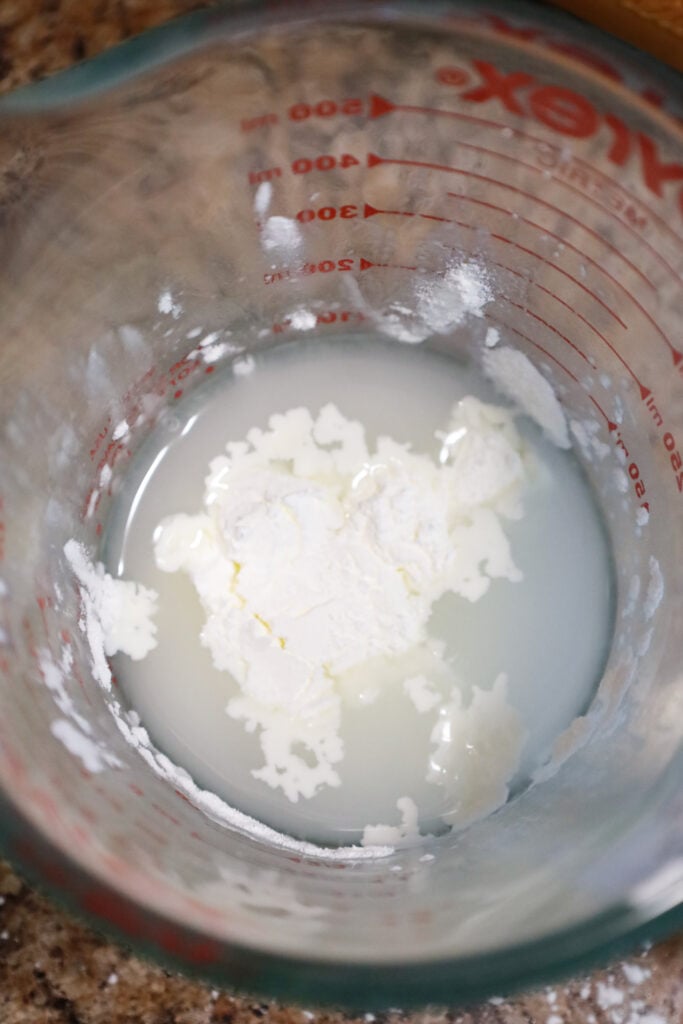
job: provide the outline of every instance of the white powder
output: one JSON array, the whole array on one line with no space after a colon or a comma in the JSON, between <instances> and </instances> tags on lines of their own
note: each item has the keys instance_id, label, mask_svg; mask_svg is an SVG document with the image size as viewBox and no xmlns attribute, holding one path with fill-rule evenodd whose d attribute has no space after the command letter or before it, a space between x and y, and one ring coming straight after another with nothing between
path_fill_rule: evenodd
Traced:
<instances>
[{"instance_id":1,"label":"white powder","mask_svg":"<svg viewBox=\"0 0 683 1024\"><path fill-rule=\"evenodd\" d=\"M404 682L403 686L404 690L411 700L416 710L421 714L429 712L441 702L441 694L424 675L418 675L407 678Z\"/></svg>"},{"instance_id":2,"label":"white powder","mask_svg":"<svg viewBox=\"0 0 683 1024\"><path fill-rule=\"evenodd\" d=\"M467 316L482 317L485 306L492 300L493 295L488 283L486 271L482 265L472 261L467 261L449 269L441 276L429 278L416 284L416 308L421 319L431 332L447 333L464 322Z\"/></svg>"},{"instance_id":3,"label":"white powder","mask_svg":"<svg viewBox=\"0 0 683 1024\"><path fill-rule=\"evenodd\" d=\"M334 861L378 859L391 855L394 851L393 846L377 846L367 849L360 846L325 847L309 842L297 840L266 825L254 818L232 807L214 793L200 788L188 773L154 747L136 712L124 713L118 701L112 701L111 707L116 724L126 741L137 750L145 762L157 776L167 781L186 796L192 804L214 821L256 838L267 844L271 844L299 855Z\"/></svg>"},{"instance_id":4,"label":"white powder","mask_svg":"<svg viewBox=\"0 0 683 1024\"><path fill-rule=\"evenodd\" d=\"M336 767L344 753L340 733L341 697L350 674L375 659L437 658L426 629L433 603L449 590L474 602L486 592L492 578L519 579L499 515L520 513L519 493L526 478L521 443L508 412L467 397L454 408L439 464L384 436L373 453L368 449L362 424L348 420L330 404L315 418L304 407L270 417L269 430L251 429L245 442L228 443L227 454L213 460L206 483L204 514L167 516L155 531L155 558L162 571L186 571L193 581L207 617L200 639L211 653L216 669L229 672L243 692L228 703L228 713L258 733L265 764L251 773L295 802L340 782ZM479 781L459 762L453 767L467 779L451 821L471 820L504 800L522 740L517 715L505 704L505 683L498 680L492 695L476 694L469 709L462 709L457 694L449 700L443 721L476 747L479 735L465 735L470 727L480 734L491 761ZM451 755L435 729L436 760L446 774ZM493 742L503 727L508 731L508 742ZM306 758L294 752L300 744L308 752Z\"/></svg>"},{"instance_id":5,"label":"white powder","mask_svg":"<svg viewBox=\"0 0 683 1024\"><path fill-rule=\"evenodd\" d=\"M64 717L54 720L50 727L52 733L72 754L80 759L87 770L94 773L102 771L110 767L121 767L119 759L92 738L92 728L89 721L79 713L66 688L66 676L73 666L73 656L70 646L64 645L59 664L47 648L39 648L38 653L38 662L45 684L51 692L57 707Z\"/></svg>"},{"instance_id":6,"label":"white powder","mask_svg":"<svg viewBox=\"0 0 683 1024\"><path fill-rule=\"evenodd\" d=\"M100 494L99 490L95 489L91 493L85 515L85 519L90 519L94 513Z\"/></svg>"},{"instance_id":7,"label":"white powder","mask_svg":"<svg viewBox=\"0 0 683 1024\"><path fill-rule=\"evenodd\" d=\"M644 657L650 647L652 639L653 630L651 629L644 633L640 641L636 646L635 650L638 657Z\"/></svg>"},{"instance_id":8,"label":"white powder","mask_svg":"<svg viewBox=\"0 0 683 1024\"><path fill-rule=\"evenodd\" d=\"M246 376L251 374L255 368L255 359L251 356L244 356L233 361L232 368L233 373L238 376Z\"/></svg>"},{"instance_id":9,"label":"white powder","mask_svg":"<svg viewBox=\"0 0 683 1024\"><path fill-rule=\"evenodd\" d=\"M609 446L600 440L601 425L596 420L586 419L582 421L574 420L570 421L570 429L581 450L584 457L588 462L594 462L596 458L602 460L608 456L610 452ZM616 449L617 457L623 454L621 449Z\"/></svg>"},{"instance_id":10,"label":"white powder","mask_svg":"<svg viewBox=\"0 0 683 1024\"><path fill-rule=\"evenodd\" d=\"M640 985L651 977L651 970L647 968L643 968L637 964L623 963L621 966L622 971L629 984L636 986Z\"/></svg>"},{"instance_id":11,"label":"white powder","mask_svg":"<svg viewBox=\"0 0 683 1024\"><path fill-rule=\"evenodd\" d=\"M126 436L130 431L129 423L124 419L117 424L112 433L112 439L116 441L120 440Z\"/></svg>"},{"instance_id":12,"label":"white powder","mask_svg":"<svg viewBox=\"0 0 683 1024\"><path fill-rule=\"evenodd\" d=\"M53 720L50 726L50 731L72 754L80 759L85 769L92 773L98 773L112 767L122 767L122 762L112 754L104 749L69 720L64 718Z\"/></svg>"},{"instance_id":13,"label":"white powder","mask_svg":"<svg viewBox=\"0 0 683 1024\"><path fill-rule=\"evenodd\" d=\"M414 295L411 303L393 302L380 313L372 303L367 303L356 279L350 275L344 275L343 284L358 310L363 312L381 331L398 341L408 344L419 344L435 333L446 334L465 323L469 317L482 317L486 306L493 298L486 268L475 260L454 263L438 275L416 275L412 280Z\"/></svg>"},{"instance_id":14,"label":"white powder","mask_svg":"<svg viewBox=\"0 0 683 1024\"><path fill-rule=\"evenodd\" d=\"M297 223L292 219L281 216L272 216L267 219L261 233L261 242L264 249L271 252L276 252L280 255L285 256L298 249L302 242L301 232Z\"/></svg>"},{"instance_id":15,"label":"white powder","mask_svg":"<svg viewBox=\"0 0 683 1024\"><path fill-rule=\"evenodd\" d=\"M618 468L613 471L613 477L617 490L621 493L627 493L629 486L629 480L623 469Z\"/></svg>"},{"instance_id":16,"label":"white powder","mask_svg":"<svg viewBox=\"0 0 683 1024\"><path fill-rule=\"evenodd\" d=\"M639 575L635 574L630 578L627 596L622 613L622 617L626 618L632 615L635 611L640 593L641 587L641 581Z\"/></svg>"},{"instance_id":17,"label":"white powder","mask_svg":"<svg viewBox=\"0 0 683 1024\"><path fill-rule=\"evenodd\" d=\"M92 730L89 720L79 713L66 688L65 676L71 669L73 662L73 657L69 647L65 647L65 653L62 657L62 664L56 663L51 652L46 648L41 648L37 651L39 668L45 684L52 694L56 705L63 714L74 722L77 727L84 733L88 735L92 735Z\"/></svg>"},{"instance_id":18,"label":"white powder","mask_svg":"<svg viewBox=\"0 0 683 1024\"><path fill-rule=\"evenodd\" d=\"M300 308L289 313L287 318L292 328L303 331L312 329L316 326L317 320L316 315L311 311L304 308Z\"/></svg>"},{"instance_id":19,"label":"white powder","mask_svg":"<svg viewBox=\"0 0 683 1024\"><path fill-rule=\"evenodd\" d=\"M214 345L220 336L221 332L217 331L213 331L206 335L199 343L199 348L208 348Z\"/></svg>"},{"instance_id":20,"label":"white powder","mask_svg":"<svg viewBox=\"0 0 683 1024\"><path fill-rule=\"evenodd\" d=\"M635 520L637 526L641 527L645 525L649 522L650 517L649 512L646 508L641 507L636 510Z\"/></svg>"},{"instance_id":21,"label":"white powder","mask_svg":"<svg viewBox=\"0 0 683 1024\"><path fill-rule=\"evenodd\" d=\"M596 992L598 1005L602 1010L606 1010L614 1006L621 1005L624 1000L624 994L622 990L610 985L607 985L602 982L598 982Z\"/></svg>"},{"instance_id":22,"label":"white powder","mask_svg":"<svg viewBox=\"0 0 683 1024\"><path fill-rule=\"evenodd\" d=\"M175 319L179 318L183 310L182 306L179 302L175 301L170 289L165 289L160 294L158 300L158 311L163 314L170 315Z\"/></svg>"},{"instance_id":23,"label":"white powder","mask_svg":"<svg viewBox=\"0 0 683 1024\"><path fill-rule=\"evenodd\" d=\"M487 348L493 348L499 343L500 337L500 333L496 327L489 327L487 330L484 343Z\"/></svg>"},{"instance_id":24,"label":"white powder","mask_svg":"<svg viewBox=\"0 0 683 1024\"><path fill-rule=\"evenodd\" d=\"M365 826L361 843L363 847L383 846L390 845L394 847L409 844L419 838L418 817L418 809L414 801L408 797L402 797L397 800L396 805L401 814L401 822L397 827L383 824Z\"/></svg>"},{"instance_id":25,"label":"white powder","mask_svg":"<svg viewBox=\"0 0 683 1024\"><path fill-rule=\"evenodd\" d=\"M654 616L656 610L661 602L664 595L664 581L658 560L654 557L650 555L649 562L650 578L648 584L643 606L643 611L646 619L649 620Z\"/></svg>"},{"instance_id":26,"label":"white powder","mask_svg":"<svg viewBox=\"0 0 683 1024\"><path fill-rule=\"evenodd\" d=\"M501 392L511 399L542 428L547 437L560 448L570 448L570 443L565 414L550 384L528 358L521 351L507 347L486 349L483 354L483 367L486 374Z\"/></svg>"},{"instance_id":27,"label":"white powder","mask_svg":"<svg viewBox=\"0 0 683 1024\"><path fill-rule=\"evenodd\" d=\"M273 190L271 182L264 181L260 183L256 190L254 197L254 213L259 217L264 216L270 204Z\"/></svg>"},{"instance_id":28,"label":"white powder","mask_svg":"<svg viewBox=\"0 0 683 1024\"><path fill-rule=\"evenodd\" d=\"M135 660L143 659L156 645L156 627L153 620L156 609L157 596L155 592L135 582L113 579L100 563L93 565L83 546L74 540L69 540L64 547L65 555L79 583L83 614L79 626L86 633L93 660L93 672L97 681L108 689L111 685L111 673L106 659L119 652L125 653Z\"/></svg>"},{"instance_id":29,"label":"white powder","mask_svg":"<svg viewBox=\"0 0 683 1024\"><path fill-rule=\"evenodd\" d=\"M200 353L205 364L211 364L216 362L231 351L232 346L225 342L203 346Z\"/></svg>"}]
</instances>

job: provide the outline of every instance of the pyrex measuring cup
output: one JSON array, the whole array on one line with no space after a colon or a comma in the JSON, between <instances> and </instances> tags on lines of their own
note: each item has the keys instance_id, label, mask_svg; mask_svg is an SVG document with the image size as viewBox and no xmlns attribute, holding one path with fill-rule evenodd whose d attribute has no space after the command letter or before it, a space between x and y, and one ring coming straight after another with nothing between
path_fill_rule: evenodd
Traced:
<instances>
[{"instance_id":1,"label":"pyrex measuring cup","mask_svg":"<svg viewBox=\"0 0 683 1024\"><path fill-rule=\"evenodd\" d=\"M207 12L171 26L69 74L4 100L0 130L0 261L2 425L0 437L0 768L3 842L8 855L80 910L145 952L243 988L289 997L368 1007L470 999L572 967L628 936L674 920L683 885L681 815L683 483L683 153L675 106L681 82L643 58L536 6L375 4ZM164 760L110 713L119 696L96 685L62 545L74 536L95 550L129 458L161 417L172 423L174 403L232 360L297 337L377 332L397 345L421 344L478 361L491 325L504 345L521 350L553 386L574 426L577 449L602 504L614 554L618 589L613 647L594 705L560 740L549 776L490 818L422 849L357 861L276 843L220 821L211 800L187 780L170 784ZM465 260L482 267L494 295L480 319L467 315L452 274Z\"/></svg>"}]
</instances>

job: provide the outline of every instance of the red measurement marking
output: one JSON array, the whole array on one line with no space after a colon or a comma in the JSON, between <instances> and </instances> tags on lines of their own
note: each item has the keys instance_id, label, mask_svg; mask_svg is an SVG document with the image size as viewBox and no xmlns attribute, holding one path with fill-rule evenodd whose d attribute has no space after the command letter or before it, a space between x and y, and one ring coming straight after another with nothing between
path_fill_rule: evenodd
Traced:
<instances>
[{"instance_id":1,"label":"red measurement marking","mask_svg":"<svg viewBox=\"0 0 683 1024\"><path fill-rule=\"evenodd\" d=\"M505 324L491 316L487 316L488 320L499 325L502 329L516 334L542 353L577 384L581 386L580 382L570 370L547 350L542 346L517 329ZM636 497L641 500L646 492L646 487L640 476L640 470L636 463L632 462L627 469L631 479ZM606 412L592 395L588 395L589 399L604 420L610 434L617 430L617 425L610 420ZM619 435L617 435L616 445L622 447L627 458L628 452ZM683 487L683 473L681 473L681 483L679 490ZM649 509L648 503L643 503L642 507ZM683 460L680 461L683 467Z\"/></svg>"},{"instance_id":2,"label":"red measurement marking","mask_svg":"<svg viewBox=\"0 0 683 1024\"><path fill-rule=\"evenodd\" d=\"M567 278L576 286L588 294L592 299L603 307L624 329L628 329L623 320L593 292L585 285L562 268L548 259L512 240L492 232L491 237L538 259L546 265L554 269ZM408 211L383 210L366 203L364 214L366 218L379 214L394 215L410 217L416 216L427 219L448 223L452 223L460 227L470 230L477 230L478 227L456 219L441 217L434 215ZM555 293L549 292L553 297Z\"/></svg>"},{"instance_id":3,"label":"red measurement marking","mask_svg":"<svg viewBox=\"0 0 683 1024\"><path fill-rule=\"evenodd\" d=\"M384 209L377 208L365 202L363 215L366 219L376 215L390 215L407 217L408 218L417 217L438 222L460 224L460 222L446 217L414 211L407 211Z\"/></svg>"},{"instance_id":4,"label":"red measurement marking","mask_svg":"<svg viewBox=\"0 0 683 1024\"><path fill-rule=\"evenodd\" d=\"M457 193L447 192L448 197L485 207L524 223L548 236L572 251L604 275L631 299L631 295L618 279L614 277L599 263L587 254L560 235L524 216L499 205L468 195ZM570 215L565 211L551 204L540 200L528 193L520 192L525 196L546 207L585 231L623 261L641 280L656 295L656 287L637 266L633 263L617 248L613 246L592 229Z\"/></svg>"},{"instance_id":5,"label":"red measurement marking","mask_svg":"<svg viewBox=\"0 0 683 1024\"><path fill-rule=\"evenodd\" d=\"M268 113L251 118L243 119L240 123L241 132L248 132L258 128L274 125L278 123L278 115L273 113Z\"/></svg>"},{"instance_id":6,"label":"red measurement marking","mask_svg":"<svg viewBox=\"0 0 683 1024\"><path fill-rule=\"evenodd\" d=\"M637 385L642 399L647 399L651 393L649 389L643 385L639 378L615 346L581 314L554 292L542 285L532 281L530 283L546 293L580 318L604 343L621 363ZM534 256L566 276L598 302L626 329L626 324L608 307L582 283L555 264L536 253L505 237L492 233L492 237ZM410 217L416 216L448 223L453 223L461 227L476 231L476 227L460 221L412 211L381 210L369 204L365 204L364 213L365 218L380 214L395 215ZM509 303L531 316L569 345L582 358L590 365L590 361L584 352L573 342L555 327L530 309L505 298ZM493 264L525 280L524 275L504 264L492 260Z\"/></svg>"},{"instance_id":7,"label":"red measurement marking","mask_svg":"<svg viewBox=\"0 0 683 1024\"><path fill-rule=\"evenodd\" d=\"M530 255L535 257L565 276L576 286L588 294L592 299L603 307L623 328L627 329L625 322L605 303L585 285L562 268L539 254L503 236L492 234L492 237L511 245ZM368 154L368 167L384 164L419 167L452 173L463 173L459 170L446 165L435 164L419 161L379 157L374 154ZM474 226L455 220L451 222L475 230ZM495 181L495 179L485 179L497 184L504 184ZM483 177L470 172L466 172L476 177ZM512 186L503 186L512 188Z\"/></svg>"},{"instance_id":8,"label":"red measurement marking","mask_svg":"<svg viewBox=\"0 0 683 1024\"><path fill-rule=\"evenodd\" d=\"M339 216L342 219L355 219L358 215L358 207L354 204L345 204L340 207L328 206L316 209L304 209L299 211L296 215L296 219L301 223L309 223L316 220L327 222L334 220Z\"/></svg>"},{"instance_id":9,"label":"red measurement marking","mask_svg":"<svg viewBox=\"0 0 683 1024\"><path fill-rule=\"evenodd\" d=\"M293 280L303 276L308 276L316 272L325 273L337 271L348 272L354 270L356 259L348 256L337 260L331 259L323 260L315 264L305 264L299 267L287 268L272 273L264 274L264 284L268 285L286 280ZM376 263L361 257L358 262L359 270L364 271L373 267L403 269L415 271L418 267L383 263Z\"/></svg>"},{"instance_id":10,"label":"red measurement marking","mask_svg":"<svg viewBox=\"0 0 683 1024\"><path fill-rule=\"evenodd\" d=\"M537 282L528 280L522 273L496 261L490 261L493 265L497 266L544 292L561 304L571 313L575 315L583 321L609 349L616 358L620 361L627 372L639 387L641 398L646 399L650 393L649 389L645 388L638 377L619 351L601 332L573 307L556 294ZM589 363L591 362L582 351L554 327L529 309L503 296L506 301L527 313L539 321L550 330L557 334L572 347Z\"/></svg>"},{"instance_id":11,"label":"red measurement marking","mask_svg":"<svg viewBox=\"0 0 683 1024\"><path fill-rule=\"evenodd\" d=\"M581 387L581 382L570 370L546 349L534 341L527 335L506 323L505 324L489 315L487 319L506 331L516 334L542 353L577 384ZM642 499L646 492L646 487L640 476L640 470L636 463L632 462L628 467L628 472L637 498ZM671 462L679 491L683 493L683 457L676 451L671 458ZM608 430L611 434L617 431L617 425L609 419L608 415L592 395L587 396L604 420ZM628 452L619 434L615 443L623 449L627 458ZM664 445L675 445L675 441L671 435L665 435ZM679 458L681 463L681 471L679 476L675 468ZM652 412L651 402L650 398L646 403ZM672 451L673 447L666 450Z\"/></svg>"},{"instance_id":12,"label":"red measurement marking","mask_svg":"<svg viewBox=\"0 0 683 1024\"><path fill-rule=\"evenodd\" d=\"M351 98L340 101L329 99L324 99L312 104L301 102L289 107L288 116L291 121L303 121L313 117L328 118L339 114L349 116L356 116L363 113L364 103L363 98Z\"/></svg>"},{"instance_id":13,"label":"red measurement marking","mask_svg":"<svg viewBox=\"0 0 683 1024\"><path fill-rule=\"evenodd\" d=\"M650 393L641 383L637 376L618 350L609 341L604 335L581 314L555 293L538 283L531 280L530 284L545 292L582 320L605 344L618 359L639 387L642 398L646 398ZM364 205L364 216L368 218L379 214L396 215L408 217L419 217L449 223L454 223L461 227L477 230L473 226L457 220L411 211L381 210L369 204ZM582 358L591 365L587 356L579 347L555 327L531 310L506 298L509 303L536 319L570 346ZM526 281L524 275L510 267L496 261L490 261L495 265ZM563 273L563 269L534 253L539 259ZM519 244L494 234L493 237L519 248ZM587 290L576 279L570 278L577 284ZM599 301L593 293L588 292ZM531 251L524 248L525 253ZM623 327L627 326L621 321Z\"/></svg>"},{"instance_id":14,"label":"red measurement marking","mask_svg":"<svg viewBox=\"0 0 683 1024\"><path fill-rule=\"evenodd\" d=\"M558 154L559 148L545 139L506 125L454 111L448 111L435 108L396 104L377 96L376 101L370 110L380 109L381 113L369 114L376 117L394 111L443 116L492 128L497 130L508 129L516 135L540 145L548 146ZM649 250L652 254L677 280L681 280L680 275L668 262L627 220L621 219L615 211L569 182L556 177L554 180L607 215L617 220L619 224ZM510 163L523 167L542 177L544 170L520 158L475 144L459 140L457 146L481 154L497 157ZM589 164L575 157L575 162L579 164L615 189L620 189L634 202L640 203L647 213L675 238L680 245L683 241L668 225L644 204L608 176L597 171Z\"/></svg>"},{"instance_id":15,"label":"red measurement marking","mask_svg":"<svg viewBox=\"0 0 683 1024\"><path fill-rule=\"evenodd\" d=\"M485 128L490 128L498 132L505 130L514 136L552 149L556 155L561 154L561 147L534 133L483 117L440 108L396 103L374 94L369 97L369 117L376 118L394 112L443 117ZM661 229L672 236L678 244L683 244L683 240L668 223L624 186L579 157L572 156L572 162L589 172L602 182L626 196L633 203L640 205ZM654 159L651 150L653 144L647 137L639 134L638 139L645 167L645 175L653 179L649 187L659 195L661 190L656 187L660 179L665 180L667 174L678 173L678 166L672 172ZM616 138L611 151L617 164L622 165L626 158L621 134L629 132L626 126L610 115L604 118ZM680 275L656 250L648 246L673 275L680 280ZM614 216L612 211L595 200L595 205ZM583 194L578 190L564 182L571 190ZM593 134L598 127L597 120L593 131L584 134ZM524 114L524 110L520 107L515 113ZM460 141L458 145L469 145ZM651 169L654 162L655 170ZM526 78L532 78L521 73Z\"/></svg>"},{"instance_id":16,"label":"red measurement marking","mask_svg":"<svg viewBox=\"0 0 683 1024\"><path fill-rule=\"evenodd\" d=\"M589 399L595 407L598 412L605 421L609 432L611 433L617 430L617 424L610 420L608 415L602 407L592 395L589 395Z\"/></svg>"},{"instance_id":17,"label":"red measurement marking","mask_svg":"<svg viewBox=\"0 0 683 1024\"><path fill-rule=\"evenodd\" d=\"M414 166L432 166L445 171L499 186L524 197L560 216L581 228L623 261L642 278L645 283L656 293L656 287L621 252L591 228L558 207L518 187L472 171L448 167L441 165L433 165L410 162ZM683 354L677 350L660 327L635 296L630 292L604 268L560 237L521 215L519 219L553 237L575 251L598 269L632 301L671 351L674 365L678 366L683 358ZM451 197L489 207L513 217L512 211L473 197L448 192ZM385 162L401 163L397 159L393 161L368 153L367 162L369 168Z\"/></svg>"},{"instance_id":18,"label":"red measurement marking","mask_svg":"<svg viewBox=\"0 0 683 1024\"><path fill-rule=\"evenodd\" d=\"M257 185L266 182L272 182L273 180L282 176L282 171L280 167L275 167L271 168L249 172L248 177L248 183L251 185Z\"/></svg>"},{"instance_id":19,"label":"red measurement marking","mask_svg":"<svg viewBox=\"0 0 683 1024\"><path fill-rule=\"evenodd\" d=\"M664 446L670 457L670 462L674 475L679 493L683 493L683 457L676 445L676 440L671 432L667 431L662 438Z\"/></svg>"},{"instance_id":20,"label":"red measurement marking","mask_svg":"<svg viewBox=\"0 0 683 1024\"><path fill-rule=\"evenodd\" d=\"M109 428L111 424L111 417L108 416L104 426L101 429L95 440L94 444L89 453L91 459L93 460L100 447L102 442L108 434Z\"/></svg>"},{"instance_id":21,"label":"red measurement marking","mask_svg":"<svg viewBox=\"0 0 683 1024\"><path fill-rule=\"evenodd\" d=\"M50 631L48 623L46 610L50 603L49 598L41 596L37 597L37 603L40 610L43 628L45 635L49 637Z\"/></svg>"},{"instance_id":22,"label":"red measurement marking","mask_svg":"<svg viewBox=\"0 0 683 1024\"><path fill-rule=\"evenodd\" d=\"M517 219L553 238L575 252L602 273L631 301L670 350L674 365L678 366L683 359L683 353L677 350L659 325L633 294L602 266L570 243L541 225L519 214ZM656 295L656 288L623 254L603 240L597 234L565 212L526 193L522 193L581 227L601 241L613 252L621 258L648 286ZM512 211L498 205L466 195L448 192L449 197L487 207L515 219ZM517 192L517 188L498 183Z\"/></svg>"},{"instance_id":23,"label":"red measurement marking","mask_svg":"<svg viewBox=\"0 0 683 1024\"><path fill-rule=\"evenodd\" d=\"M601 332L585 317L576 309L557 294L535 280L530 280L522 273L504 264L493 261L489 261L494 265L499 267L505 270L531 286L535 287L556 301L578 318L591 330L612 350L611 345Z\"/></svg>"},{"instance_id":24,"label":"red measurement marking","mask_svg":"<svg viewBox=\"0 0 683 1024\"><path fill-rule=\"evenodd\" d=\"M179 827L181 823L177 818L170 814L163 808L159 804L152 803L151 806L159 815L165 818L169 821L175 826Z\"/></svg>"},{"instance_id":25,"label":"red measurement marking","mask_svg":"<svg viewBox=\"0 0 683 1024\"><path fill-rule=\"evenodd\" d=\"M550 323L527 307L508 298L503 296L504 301L526 314L530 316L537 321L548 330L556 335L569 346L590 366L592 365L588 357L580 348L561 332Z\"/></svg>"},{"instance_id":26,"label":"red measurement marking","mask_svg":"<svg viewBox=\"0 0 683 1024\"><path fill-rule=\"evenodd\" d=\"M486 319L500 327L503 331L512 332L520 337L543 354L554 363L568 376L577 384L581 387L581 382L564 364L545 348L520 330L501 321L490 315L487 315Z\"/></svg>"},{"instance_id":27,"label":"red measurement marking","mask_svg":"<svg viewBox=\"0 0 683 1024\"><path fill-rule=\"evenodd\" d=\"M412 271L417 271L417 266L409 266L386 263L379 263L365 259L366 258L361 257L359 263L361 272L372 268L391 269L400 269Z\"/></svg>"},{"instance_id":28,"label":"red measurement marking","mask_svg":"<svg viewBox=\"0 0 683 1024\"><path fill-rule=\"evenodd\" d=\"M511 246L526 254L536 258L546 265L554 269L571 281L573 285L585 292L591 299L597 303L607 312L626 330L628 329L626 324L617 313L613 310L595 293L583 283L568 272L556 264L532 250L511 239L496 233L491 233L491 237L503 243Z\"/></svg>"},{"instance_id":29,"label":"red measurement marking","mask_svg":"<svg viewBox=\"0 0 683 1024\"><path fill-rule=\"evenodd\" d=\"M323 154L313 158L301 157L294 160L291 164L291 171L295 174L302 175L317 171L325 172L338 168L346 169L356 166L360 166L360 160L350 153L345 153L338 157L331 154Z\"/></svg>"}]
</instances>

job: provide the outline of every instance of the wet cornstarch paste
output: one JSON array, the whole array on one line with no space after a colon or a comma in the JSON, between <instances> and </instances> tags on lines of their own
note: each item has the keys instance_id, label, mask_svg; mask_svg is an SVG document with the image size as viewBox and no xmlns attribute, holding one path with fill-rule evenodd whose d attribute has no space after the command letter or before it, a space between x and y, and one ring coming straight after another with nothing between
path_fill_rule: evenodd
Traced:
<instances>
[{"instance_id":1,"label":"wet cornstarch paste","mask_svg":"<svg viewBox=\"0 0 683 1024\"><path fill-rule=\"evenodd\" d=\"M292 836L329 844L392 844L466 825L499 808L549 755L554 739L589 703L604 661L611 619L610 561L599 513L566 441L566 429L542 392L532 404L540 426L518 413L483 375L444 356L375 340L346 339L285 346L256 358L248 374L227 374L175 409L176 417L151 435L133 465L109 522L104 552L107 572L87 565L76 547L69 554L96 621L98 608L105 613L105 651L114 653L118 683L159 748L232 806ZM125 605L128 619L107 620Z\"/></svg>"}]
</instances>

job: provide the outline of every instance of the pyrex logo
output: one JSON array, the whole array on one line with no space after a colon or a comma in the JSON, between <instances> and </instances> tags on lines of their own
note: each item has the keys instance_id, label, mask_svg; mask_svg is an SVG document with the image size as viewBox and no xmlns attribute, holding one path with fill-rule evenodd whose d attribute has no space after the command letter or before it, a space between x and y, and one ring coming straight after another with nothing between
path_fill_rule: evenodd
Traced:
<instances>
[{"instance_id":1,"label":"pyrex logo","mask_svg":"<svg viewBox=\"0 0 683 1024\"><path fill-rule=\"evenodd\" d=\"M602 129L607 134L606 158L617 167L623 167L632 159L637 159L642 179L649 191L660 199L669 197L675 201L683 217L683 163L663 161L656 142L645 133L631 130L616 114L600 112L588 98L566 87L542 83L533 75L524 71L502 71L485 60L474 60L471 66L477 73L478 81L472 86L470 73L461 67L440 67L435 75L440 84L460 88L460 100L476 104L495 103L510 113L534 119L564 137L582 139L594 136Z\"/></svg>"}]
</instances>

